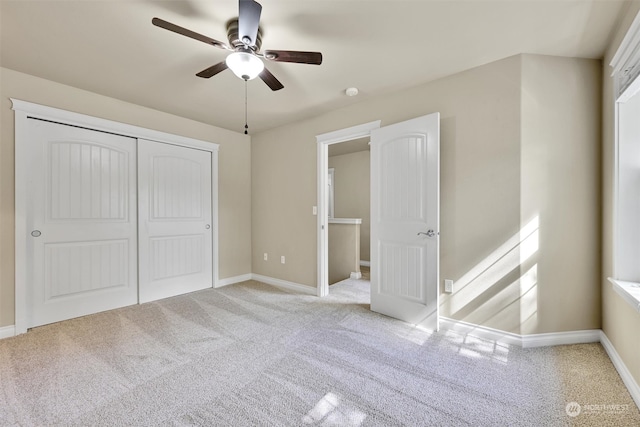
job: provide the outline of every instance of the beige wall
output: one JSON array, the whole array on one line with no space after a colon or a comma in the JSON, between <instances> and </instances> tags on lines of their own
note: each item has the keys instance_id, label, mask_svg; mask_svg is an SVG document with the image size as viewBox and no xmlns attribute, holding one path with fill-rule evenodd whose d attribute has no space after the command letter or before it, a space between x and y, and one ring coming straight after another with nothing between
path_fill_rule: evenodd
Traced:
<instances>
[{"instance_id":1,"label":"beige wall","mask_svg":"<svg viewBox=\"0 0 640 427\"><path fill-rule=\"evenodd\" d=\"M309 120L257 134L252 137L252 170L253 272L310 286L316 286L316 217L312 215L312 206L316 205L316 135L379 119L386 125L437 111L441 114L442 191L442 257L441 270L444 277L458 277L492 251L495 246L518 230L519 220L518 177L519 161L520 57L513 57L398 93L375 98L364 98L362 102ZM295 251L295 261L284 266L262 261L262 252L282 250ZM478 188L493 188L498 191L479 192ZM503 218L505 212L514 212L510 219Z\"/></svg>"},{"instance_id":2,"label":"beige wall","mask_svg":"<svg viewBox=\"0 0 640 427\"><path fill-rule=\"evenodd\" d=\"M0 145L0 327L14 324L14 118L9 97L107 119L212 142L220 144L219 161L219 264L219 277L224 278L251 273L251 208L250 183L251 179L250 160L250 139L241 134L157 111L20 73L0 67L0 118L1 122Z\"/></svg>"},{"instance_id":3,"label":"beige wall","mask_svg":"<svg viewBox=\"0 0 640 427\"><path fill-rule=\"evenodd\" d=\"M614 95L613 80L610 76L612 71L609 65L632 21L640 10L640 1L635 0L631 3L622 23L618 26L618 30L609 46L607 53L603 62L603 113L602 122L603 126L602 147L602 232L602 271L601 275L602 297L602 328L636 381L640 384L640 333L640 314L636 311L614 291L606 278L613 276L613 200L615 131L614 126Z\"/></svg>"},{"instance_id":4,"label":"beige wall","mask_svg":"<svg viewBox=\"0 0 640 427\"><path fill-rule=\"evenodd\" d=\"M328 166L335 169L334 202L334 214L336 218L362 218L360 229L360 260L370 261L370 151L362 151L343 155L328 157Z\"/></svg>"},{"instance_id":5,"label":"beige wall","mask_svg":"<svg viewBox=\"0 0 640 427\"><path fill-rule=\"evenodd\" d=\"M441 116L441 277L456 280L456 293L441 297L441 315L516 333L540 333L599 327L597 265L597 199L598 187L593 178L600 172L594 158L598 154L600 61L518 55L388 96L365 98L360 103L309 120L254 135L252 141L253 272L310 286L316 285L316 217L310 213L316 202L316 135L379 119L383 126L437 111ZM284 266L262 261L262 252L292 252L294 261ZM540 227L533 251L532 240L520 244L522 229L537 216ZM584 162L570 162L575 156Z\"/></svg>"},{"instance_id":6,"label":"beige wall","mask_svg":"<svg viewBox=\"0 0 640 427\"><path fill-rule=\"evenodd\" d=\"M316 148L315 135L379 119L386 125L437 111L441 114L441 277L456 280L456 293L442 296L441 315L517 333L530 333L599 328L597 250L598 194L596 157L599 128L593 117L599 110L599 61L521 55L509 58L395 94L373 98L323 116L253 135L251 146L243 135L210 126L4 69L1 74L2 126L0 156L0 326L13 324L13 117L8 96L87 114L220 143L220 278L252 272L309 286L316 285L316 218L311 211L316 202ZM623 347L624 335L617 338L619 319L625 312L605 285L603 299L611 336ZM536 217L540 224L534 250L530 239L520 244L522 229ZM287 257L284 265L279 262L281 254ZM626 315L637 320L637 312Z\"/></svg>"},{"instance_id":7,"label":"beige wall","mask_svg":"<svg viewBox=\"0 0 640 427\"><path fill-rule=\"evenodd\" d=\"M360 256L360 250L358 242L360 239L360 224L343 224L329 223L328 228L328 282L330 285L350 277L352 272L360 272L359 260Z\"/></svg>"},{"instance_id":8,"label":"beige wall","mask_svg":"<svg viewBox=\"0 0 640 427\"><path fill-rule=\"evenodd\" d=\"M523 334L590 329L599 329L601 325L599 281L600 271L600 237L597 231L600 226L600 171L601 61L524 55L522 65L521 180L521 223L526 224L533 218L539 218L538 243L539 249L521 267L521 273L532 267L536 270L537 283L529 292L535 295L535 307L526 306L534 297L524 297L522 306ZM528 248L520 248L521 255ZM580 308L575 311L567 307Z\"/></svg>"}]
</instances>

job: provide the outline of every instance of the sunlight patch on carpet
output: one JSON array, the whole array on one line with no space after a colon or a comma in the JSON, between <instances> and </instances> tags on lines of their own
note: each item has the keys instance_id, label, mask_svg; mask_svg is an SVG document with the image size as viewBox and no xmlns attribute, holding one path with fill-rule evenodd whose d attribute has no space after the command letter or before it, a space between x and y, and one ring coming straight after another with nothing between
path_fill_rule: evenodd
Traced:
<instances>
[{"instance_id":1,"label":"sunlight patch on carpet","mask_svg":"<svg viewBox=\"0 0 640 427\"><path fill-rule=\"evenodd\" d=\"M340 398L336 393L329 392L319 400L312 410L308 414L304 416L302 420L304 424L315 424L321 422L321 425L329 426L333 425L338 426L351 426L355 427L360 426L366 417L366 414L341 402Z\"/></svg>"}]
</instances>

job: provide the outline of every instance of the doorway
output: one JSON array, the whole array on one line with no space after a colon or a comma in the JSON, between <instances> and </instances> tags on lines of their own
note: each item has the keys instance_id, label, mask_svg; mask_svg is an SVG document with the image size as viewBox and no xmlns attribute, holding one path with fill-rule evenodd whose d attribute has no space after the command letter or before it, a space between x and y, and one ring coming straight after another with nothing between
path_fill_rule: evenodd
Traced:
<instances>
[{"instance_id":1,"label":"doorway","mask_svg":"<svg viewBox=\"0 0 640 427\"><path fill-rule=\"evenodd\" d=\"M323 135L317 136L318 150L318 296L325 296L329 293L328 284L328 223L327 214L328 149L331 145L366 137L371 137L370 177L371 253L370 272L371 310L432 330L438 330L439 238L439 129L440 115L436 112L380 128L380 122L373 122Z\"/></svg>"},{"instance_id":2,"label":"doorway","mask_svg":"<svg viewBox=\"0 0 640 427\"><path fill-rule=\"evenodd\" d=\"M329 262L328 266L330 286L345 279L359 279L362 275L362 268L366 270L370 262L370 213L371 209L370 196L370 163L370 138L367 137L330 145L328 161L329 167L329 181L328 185L329 199L329 243Z\"/></svg>"},{"instance_id":3,"label":"doorway","mask_svg":"<svg viewBox=\"0 0 640 427\"><path fill-rule=\"evenodd\" d=\"M323 297L329 295L329 280L328 267L329 263L328 242L328 228L329 224L328 211L328 192L329 146L368 137L370 136L372 130L380 128L381 121L380 120L323 134L316 136L317 143L318 157L317 177L318 187L317 215L318 217L318 259L317 267L318 271L317 290L317 295Z\"/></svg>"}]
</instances>

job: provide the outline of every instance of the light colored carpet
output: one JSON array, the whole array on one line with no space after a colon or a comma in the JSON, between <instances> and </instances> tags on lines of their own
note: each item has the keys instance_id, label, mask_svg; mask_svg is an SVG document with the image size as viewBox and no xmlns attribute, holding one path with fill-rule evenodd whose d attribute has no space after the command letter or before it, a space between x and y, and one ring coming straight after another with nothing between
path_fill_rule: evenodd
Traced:
<instances>
[{"instance_id":1,"label":"light colored carpet","mask_svg":"<svg viewBox=\"0 0 640 427\"><path fill-rule=\"evenodd\" d=\"M424 425L523 426L579 425L640 425L640 414L599 344L525 350L446 332L432 334L369 311L367 281L348 280L331 287L331 295L325 299L288 293L253 281L216 290L209 290L80 318L34 329L28 334L0 341L0 425L259 425L286 426L317 425L362 426ZM572 419L564 409L571 400L587 405L606 404L630 405L627 410L611 414L593 407Z\"/></svg>"}]
</instances>

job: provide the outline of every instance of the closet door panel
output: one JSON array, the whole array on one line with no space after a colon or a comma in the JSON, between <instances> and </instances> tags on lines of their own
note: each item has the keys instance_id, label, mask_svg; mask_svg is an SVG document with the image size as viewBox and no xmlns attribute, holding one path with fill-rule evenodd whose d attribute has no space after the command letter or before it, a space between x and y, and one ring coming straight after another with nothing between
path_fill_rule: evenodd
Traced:
<instances>
[{"instance_id":1,"label":"closet door panel","mask_svg":"<svg viewBox=\"0 0 640 427\"><path fill-rule=\"evenodd\" d=\"M29 208L27 214L27 222L30 233L27 242L29 269L27 290L27 327L33 327L137 303L136 139L35 119L29 119L28 149L31 155L32 172L28 180Z\"/></svg>"},{"instance_id":2,"label":"closet door panel","mask_svg":"<svg viewBox=\"0 0 640 427\"><path fill-rule=\"evenodd\" d=\"M138 202L139 228L140 303L212 287L212 266L211 153L206 151L144 140L138 140L138 165L139 188Z\"/></svg>"}]
</instances>

